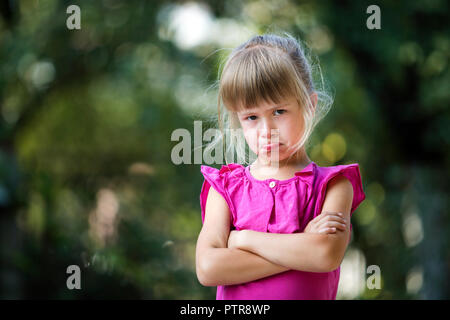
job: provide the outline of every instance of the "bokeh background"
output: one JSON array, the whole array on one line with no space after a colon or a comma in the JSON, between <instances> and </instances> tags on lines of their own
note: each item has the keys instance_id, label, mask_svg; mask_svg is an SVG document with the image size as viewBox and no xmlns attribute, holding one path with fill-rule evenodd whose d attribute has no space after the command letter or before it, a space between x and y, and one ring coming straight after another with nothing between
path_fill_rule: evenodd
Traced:
<instances>
[{"instance_id":1,"label":"bokeh background","mask_svg":"<svg viewBox=\"0 0 450 320\"><path fill-rule=\"evenodd\" d=\"M203 180L199 164L173 164L170 151L179 142L170 140L176 128L184 128L194 135L194 120L208 120L216 109L218 67L231 49L254 35L272 31L287 31L302 40L318 58L324 75L334 93L335 103L327 116L316 129L308 154L318 165L326 166L358 162L367 198L353 215L353 237L342 265L338 299L448 299L450 295L449 205L450 137L449 87L450 73L448 62L450 53L448 1L296 1L290 0L220 1L141 1L107 0L97 1L9 0L0 2L0 234L1 240L0 299L215 299L215 287L201 287L195 275L195 245L201 226L199 195ZM368 30L366 7L375 3L381 8L381 30ZM66 9L73 3L81 8L81 30L68 30ZM81 290L68 290L66 268L75 264L81 267ZM369 290L366 285L369 265L378 265L381 271L381 290Z\"/></svg>"}]
</instances>

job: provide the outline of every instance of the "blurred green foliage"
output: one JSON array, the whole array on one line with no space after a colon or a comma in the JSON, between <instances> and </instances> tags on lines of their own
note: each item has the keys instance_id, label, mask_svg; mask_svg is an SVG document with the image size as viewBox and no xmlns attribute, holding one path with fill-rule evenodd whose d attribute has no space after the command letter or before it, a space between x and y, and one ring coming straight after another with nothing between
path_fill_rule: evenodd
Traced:
<instances>
[{"instance_id":1,"label":"blurred green foliage","mask_svg":"<svg viewBox=\"0 0 450 320\"><path fill-rule=\"evenodd\" d=\"M185 6L185 2L104 0L75 2L81 9L81 30L68 30L66 25L68 1L6 1L1 7L0 34L0 174L1 298L111 299L215 299L215 288L201 287L195 275L195 243L201 227L199 195L203 180L198 165L174 165L171 160L171 133L178 128L186 128L193 134L193 120L207 119L215 107L215 95L203 95L217 78L218 68L224 56L222 38L233 39L232 29L222 28L217 39L190 47L183 46L170 23L176 9ZM264 33L273 29L288 31L303 40L320 59L321 68L335 95L335 105L315 132L308 152L315 162L323 166L356 162L360 164L366 199L354 215L351 247L364 253L366 264L381 266L382 290L362 290L355 299L448 299L450 261L448 199L450 158L449 59L450 51L447 1L381 1L381 30L367 30L366 25L368 1L278 1L218 1L203 3L215 21L251 27L254 32ZM66 268L74 263L82 269L82 290L68 290Z\"/></svg>"}]
</instances>

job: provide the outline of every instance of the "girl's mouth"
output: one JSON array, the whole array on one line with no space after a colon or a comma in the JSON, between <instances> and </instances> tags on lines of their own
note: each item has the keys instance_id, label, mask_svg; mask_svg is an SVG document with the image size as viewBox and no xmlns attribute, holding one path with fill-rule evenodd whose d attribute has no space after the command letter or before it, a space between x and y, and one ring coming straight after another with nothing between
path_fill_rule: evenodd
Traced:
<instances>
[{"instance_id":1,"label":"girl's mouth","mask_svg":"<svg viewBox=\"0 0 450 320\"><path fill-rule=\"evenodd\" d=\"M263 145L262 148L266 150L271 150L277 148L281 145L283 144L279 143L273 143L271 144Z\"/></svg>"}]
</instances>

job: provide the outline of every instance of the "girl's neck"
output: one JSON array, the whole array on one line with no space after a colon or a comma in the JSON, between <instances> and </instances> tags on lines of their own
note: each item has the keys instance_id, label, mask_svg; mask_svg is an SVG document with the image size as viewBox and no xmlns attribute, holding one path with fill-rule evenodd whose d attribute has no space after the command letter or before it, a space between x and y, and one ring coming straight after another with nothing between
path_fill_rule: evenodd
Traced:
<instances>
[{"instance_id":1,"label":"girl's neck","mask_svg":"<svg viewBox=\"0 0 450 320\"><path fill-rule=\"evenodd\" d=\"M308 165L312 162L306 153L303 148L301 150L291 157L278 162L263 159L259 157L253 162L252 167L258 169L269 169L273 168L284 169L302 169Z\"/></svg>"}]
</instances>

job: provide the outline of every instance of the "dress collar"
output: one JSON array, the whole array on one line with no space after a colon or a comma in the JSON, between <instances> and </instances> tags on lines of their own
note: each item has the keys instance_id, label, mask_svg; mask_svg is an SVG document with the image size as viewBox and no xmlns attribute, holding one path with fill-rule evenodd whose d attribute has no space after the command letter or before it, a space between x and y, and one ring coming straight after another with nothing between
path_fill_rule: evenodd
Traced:
<instances>
[{"instance_id":1,"label":"dress collar","mask_svg":"<svg viewBox=\"0 0 450 320\"><path fill-rule=\"evenodd\" d=\"M306 183L312 188L315 175L315 171L317 166L313 161L307 166L306 166L303 170L295 172L295 176L298 176L302 181Z\"/></svg>"},{"instance_id":2,"label":"dress collar","mask_svg":"<svg viewBox=\"0 0 450 320\"><path fill-rule=\"evenodd\" d=\"M315 175L316 165L312 160L306 167L299 171L295 172L294 177L284 180L280 180L269 178L270 179L260 180L254 178L250 172L250 166L245 167L238 165L239 167L243 167L246 175L248 179L254 182L267 184L271 182L271 181L275 181L279 184L285 184L298 179L305 183L311 187L313 186L314 177Z\"/></svg>"}]
</instances>

